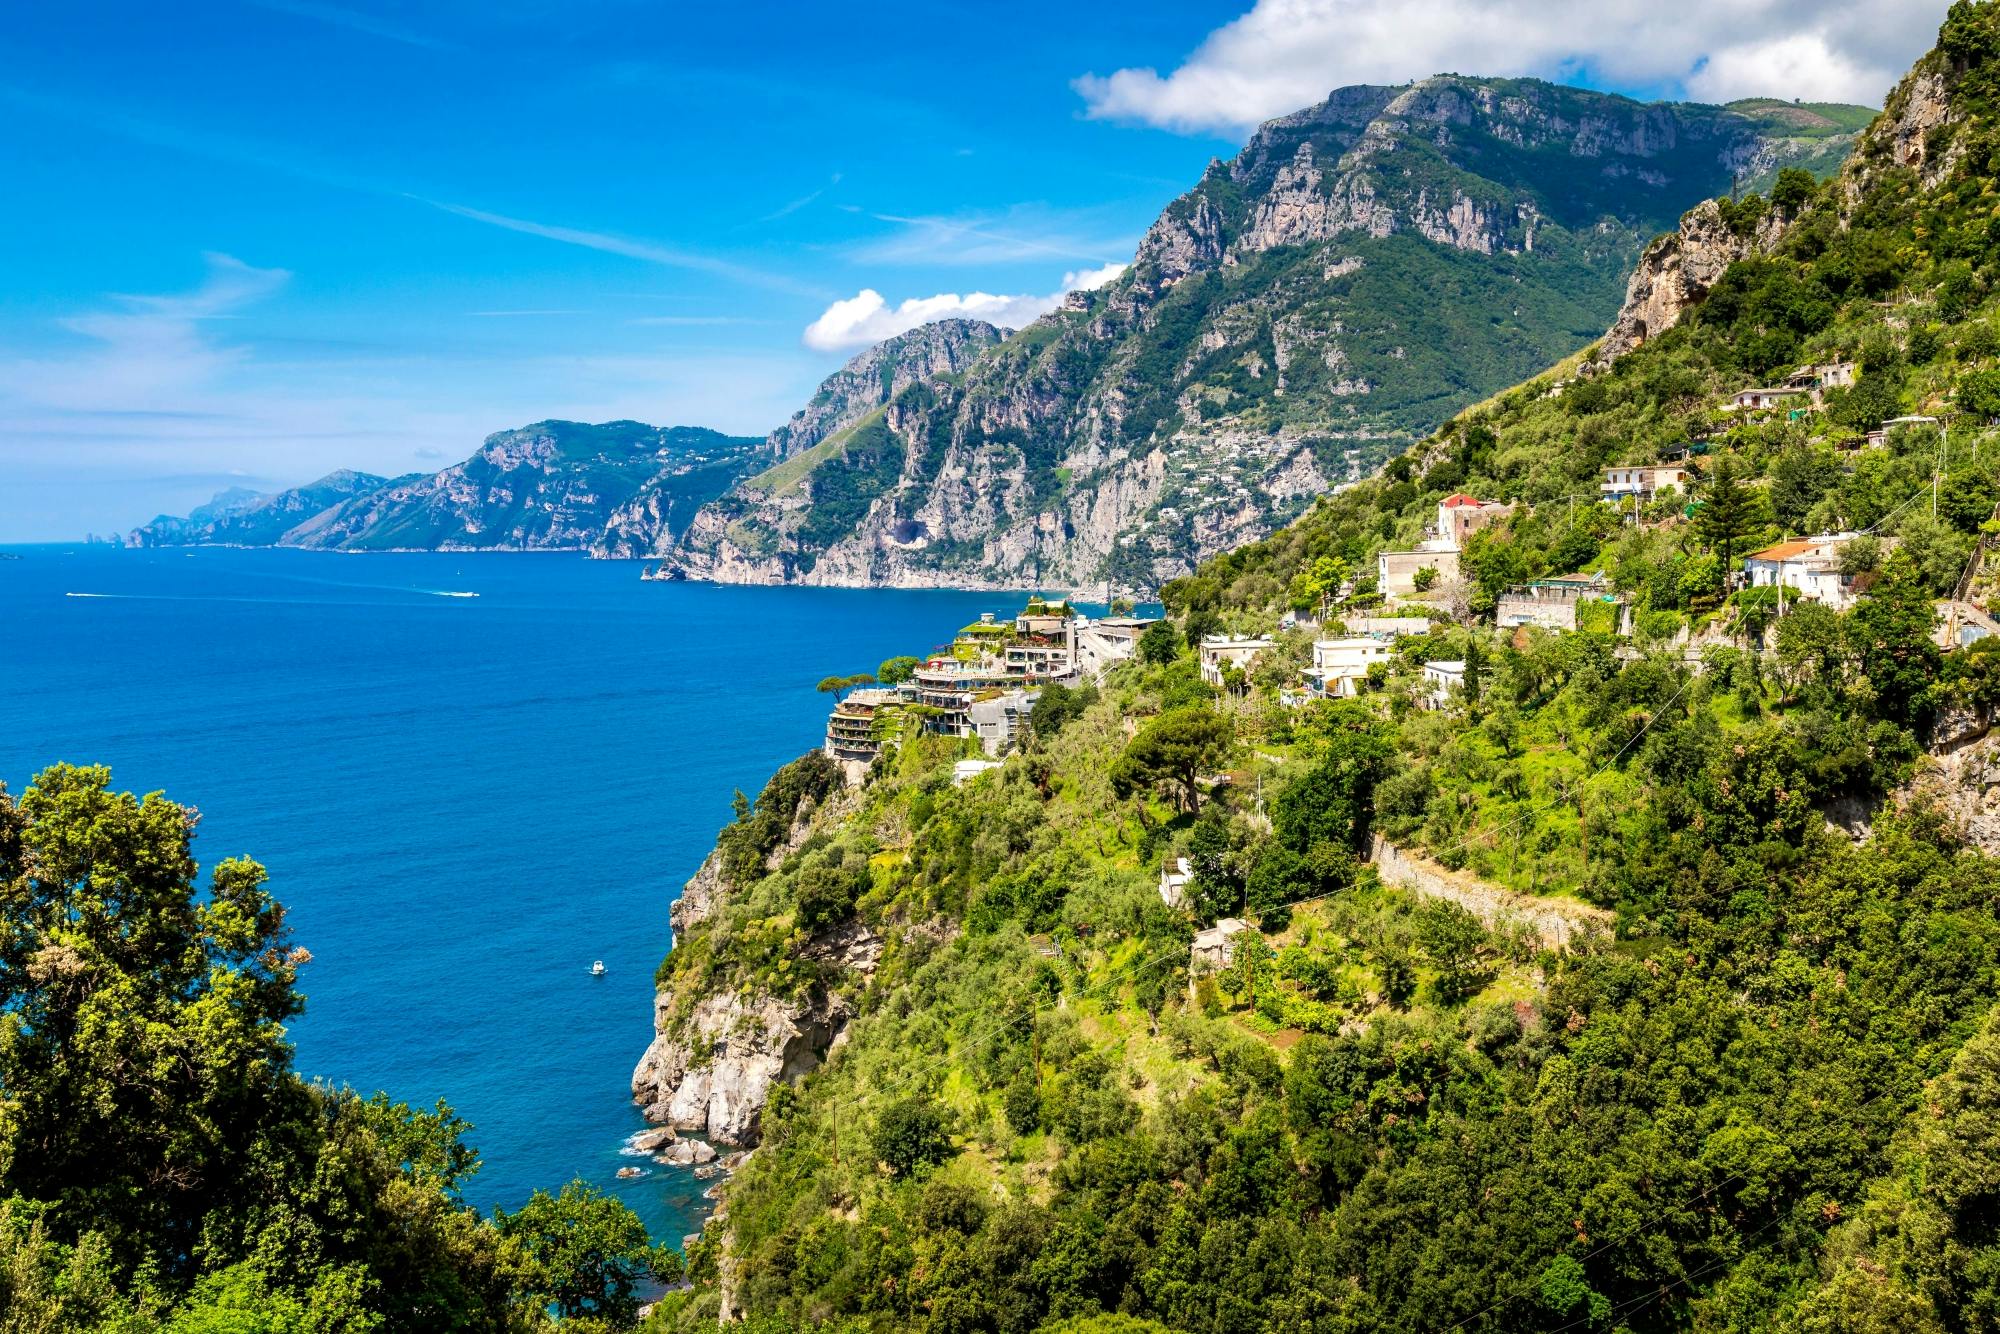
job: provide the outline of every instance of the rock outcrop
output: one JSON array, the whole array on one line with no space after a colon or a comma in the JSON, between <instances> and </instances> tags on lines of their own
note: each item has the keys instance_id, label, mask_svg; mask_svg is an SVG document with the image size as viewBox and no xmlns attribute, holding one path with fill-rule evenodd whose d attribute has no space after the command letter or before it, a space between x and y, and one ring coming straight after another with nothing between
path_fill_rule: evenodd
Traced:
<instances>
[{"instance_id":1,"label":"rock outcrop","mask_svg":"<svg viewBox=\"0 0 2000 1334\"><path fill-rule=\"evenodd\" d=\"M1782 235L1783 221L1769 214L1753 231L1738 231L1725 220L1718 202L1710 199L1685 214L1678 230L1657 238L1646 248L1628 282L1625 301L1600 347L1597 362L1602 366L1677 325L1689 309L1698 304L1732 263L1767 249Z\"/></svg>"},{"instance_id":2,"label":"rock outcrop","mask_svg":"<svg viewBox=\"0 0 2000 1334\"><path fill-rule=\"evenodd\" d=\"M865 984L880 961L885 942L859 922L850 920L809 940L796 952L800 960L818 966L820 979L784 997L754 986L707 989L707 980L670 985L655 995L654 1038L631 1076L633 1098L651 1123L676 1133L684 1131L716 1145L747 1147L759 1142L759 1120L772 1086L796 1080L816 1068L843 1031L853 1011L841 988ZM708 856L669 910L676 946L719 913L731 891L719 849ZM768 853L767 868L773 869L804 845L817 825L837 821L852 809L853 797L843 792L820 804L802 799L784 838Z\"/></svg>"},{"instance_id":3,"label":"rock outcrop","mask_svg":"<svg viewBox=\"0 0 2000 1334\"><path fill-rule=\"evenodd\" d=\"M677 997L664 991L656 999L657 1034L632 1075L633 1096L650 1122L705 1137L712 1144L749 1147L758 1141L758 1120L773 1083L793 1081L814 1069L849 1017L849 1010L835 997L821 996L801 1002L784 1002L769 996L746 1000L733 994L701 997L684 1023L673 1018Z\"/></svg>"}]
</instances>

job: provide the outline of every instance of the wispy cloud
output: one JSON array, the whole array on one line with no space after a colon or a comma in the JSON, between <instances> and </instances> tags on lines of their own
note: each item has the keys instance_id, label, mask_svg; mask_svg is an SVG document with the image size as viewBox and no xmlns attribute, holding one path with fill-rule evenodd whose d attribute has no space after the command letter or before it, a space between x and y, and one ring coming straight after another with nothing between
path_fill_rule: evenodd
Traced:
<instances>
[{"instance_id":1,"label":"wispy cloud","mask_svg":"<svg viewBox=\"0 0 2000 1334\"><path fill-rule=\"evenodd\" d=\"M868 346L921 325L952 318L981 320L1008 329L1020 328L1056 307L1071 291L1096 289L1116 279L1127 266L1117 262L1089 270L1064 274L1059 291L1045 295L1007 295L979 292L942 294L905 300L892 308L877 290L866 288L853 297L835 302L803 332L803 343L816 351L848 351Z\"/></svg>"},{"instance_id":2,"label":"wispy cloud","mask_svg":"<svg viewBox=\"0 0 2000 1334\"><path fill-rule=\"evenodd\" d=\"M113 295L113 308L62 319L61 326L90 340L95 346L76 358L18 366L13 388L52 400L51 406L87 407L91 410L183 414L197 410L172 400L183 391L208 381L246 355L242 348L222 343L204 328L205 323L230 317L281 288L291 277L285 270L256 268L226 254L209 253L205 280L192 291L166 295Z\"/></svg>"},{"instance_id":3,"label":"wispy cloud","mask_svg":"<svg viewBox=\"0 0 2000 1334\"><path fill-rule=\"evenodd\" d=\"M663 315L631 318L624 322L630 325L643 326L692 327L769 324L768 320L734 316L704 315Z\"/></svg>"},{"instance_id":4,"label":"wispy cloud","mask_svg":"<svg viewBox=\"0 0 2000 1334\"><path fill-rule=\"evenodd\" d=\"M624 237L615 234L518 218L459 204L414 195L408 196L450 214L502 229L658 265L711 274L746 284L799 295L825 297L825 290L770 271L753 268L712 255L646 240Z\"/></svg>"},{"instance_id":5,"label":"wispy cloud","mask_svg":"<svg viewBox=\"0 0 2000 1334\"><path fill-rule=\"evenodd\" d=\"M445 201L311 161L310 155L97 105L52 96L0 83L0 100L124 138L237 166L245 166L339 190L380 197L404 199L491 226L686 271L706 273L742 284L823 300L833 296L828 289L714 255L595 230L546 224Z\"/></svg>"},{"instance_id":6,"label":"wispy cloud","mask_svg":"<svg viewBox=\"0 0 2000 1334\"><path fill-rule=\"evenodd\" d=\"M1039 205L1019 205L1000 214L910 215L853 209L872 219L898 228L893 234L860 243L849 250L850 257L859 263L985 265L1051 258L1097 265L1131 254L1138 238L1106 234L1097 223L1096 210L1058 212Z\"/></svg>"},{"instance_id":7,"label":"wispy cloud","mask_svg":"<svg viewBox=\"0 0 2000 1334\"><path fill-rule=\"evenodd\" d=\"M437 51L459 50L453 44L403 27L374 15L344 7L307 0L252 0L261 8L323 23L403 45Z\"/></svg>"}]
</instances>

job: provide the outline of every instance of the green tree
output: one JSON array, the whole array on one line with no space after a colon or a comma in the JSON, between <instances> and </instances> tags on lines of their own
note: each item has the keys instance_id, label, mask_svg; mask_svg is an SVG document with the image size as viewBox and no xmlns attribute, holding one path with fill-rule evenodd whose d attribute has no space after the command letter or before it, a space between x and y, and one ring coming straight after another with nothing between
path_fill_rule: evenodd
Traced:
<instances>
[{"instance_id":1,"label":"green tree","mask_svg":"<svg viewBox=\"0 0 2000 1334\"><path fill-rule=\"evenodd\" d=\"M1781 454L1773 466L1769 494L1774 520L1788 532L1802 531L1813 508L1837 486L1842 476L1841 465L1825 451L1794 445Z\"/></svg>"},{"instance_id":2,"label":"green tree","mask_svg":"<svg viewBox=\"0 0 2000 1334\"><path fill-rule=\"evenodd\" d=\"M1287 599L1293 609L1301 613L1314 609L1323 620L1333 599L1351 576L1352 570L1348 563L1335 556L1321 555L1292 578Z\"/></svg>"},{"instance_id":3,"label":"green tree","mask_svg":"<svg viewBox=\"0 0 2000 1334\"><path fill-rule=\"evenodd\" d=\"M142 799L109 790L109 770L58 765L40 774L15 809L0 792L0 1016L0 1189L51 1203L58 1232L101 1231L120 1254L156 1256L172 1270L188 1265L203 1219L249 1192L261 1144L303 1110L306 1098L289 1075L290 1051L281 1025L303 1006L293 984L307 954L293 947L261 866L246 860L221 861L202 892L190 846L195 814L157 794Z\"/></svg>"},{"instance_id":4,"label":"green tree","mask_svg":"<svg viewBox=\"0 0 2000 1334\"><path fill-rule=\"evenodd\" d=\"M651 1245L642 1222L621 1202L580 1181L572 1181L555 1196L538 1189L519 1211L496 1215L500 1234L519 1243L530 1259L529 1284L535 1299L553 1305L564 1318L592 1316L616 1326L629 1324L637 1317L637 1284L647 1276L669 1284L680 1279L680 1256L668 1247Z\"/></svg>"},{"instance_id":5,"label":"green tree","mask_svg":"<svg viewBox=\"0 0 2000 1334\"><path fill-rule=\"evenodd\" d=\"M1199 776L1226 761L1232 737L1229 721L1204 705L1188 705L1160 714L1142 727L1111 767L1110 776L1115 793L1123 797L1148 788L1169 793L1181 809L1192 813L1200 806Z\"/></svg>"},{"instance_id":6,"label":"green tree","mask_svg":"<svg viewBox=\"0 0 2000 1334\"><path fill-rule=\"evenodd\" d=\"M1136 649L1137 655L1142 662L1153 665L1166 665L1178 657L1181 650L1180 634L1172 622L1163 619L1148 626L1140 635Z\"/></svg>"},{"instance_id":7,"label":"green tree","mask_svg":"<svg viewBox=\"0 0 2000 1334\"><path fill-rule=\"evenodd\" d=\"M1447 900L1432 900L1417 913L1416 937L1420 949L1438 971L1437 987L1442 998L1455 1001L1469 993L1478 978L1478 954L1485 941L1485 934L1477 918L1458 904Z\"/></svg>"},{"instance_id":8,"label":"green tree","mask_svg":"<svg viewBox=\"0 0 2000 1334\"><path fill-rule=\"evenodd\" d=\"M908 1096L890 1103L879 1115L871 1135L871 1147L877 1160L887 1165L893 1174L900 1177L912 1176L953 1156L948 1112L929 1099L921 1096Z\"/></svg>"},{"instance_id":9,"label":"green tree","mask_svg":"<svg viewBox=\"0 0 2000 1334\"><path fill-rule=\"evenodd\" d=\"M1394 751L1367 706L1344 700L1324 708L1324 737L1314 766L1285 786L1271 803L1271 818L1279 840L1296 853L1309 854L1317 844L1329 843L1357 854L1365 853L1376 785L1386 773Z\"/></svg>"},{"instance_id":10,"label":"green tree","mask_svg":"<svg viewBox=\"0 0 2000 1334\"><path fill-rule=\"evenodd\" d=\"M921 661L915 656L903 655L890 658L880 664L875 674L879 683L885 686L893 686L909 680Z\"/></svg>"},{"instance_id":11,"label":"green tree","mask_svg":"<svg viewBox=\"0 0 2000 1334\"><path fill-rule=\"evenodd\" d=\"M1877 710L1890 719L1912 725L1925 720L1932 706L1932 686L1938 675L1940 653L1934 641L1936 614L1930 592L1922 585L1902 551L1891 556L1882 576L1848 618L1861 669L1875 693Z\"/></svg>"},{"instance_id":12,"label":"green tree","mask_svg":"<svg viewBox=\"0 0 2000 1334\"><path fill-rule=\"evenodd\" d=\"M1702 488L1703 505L1696 511L1695 526L1700 539L1717 557L1715 587L1721 588L1748 539L1762 528L1765 522L1765 499L1760 492L1747 485L1740 467L1733 456L1726 455L1718 462L1713 476Z\"/></svg>"},{"instance_id":13,"label":"green tree","mask_svg":"<svg viewBox=\"0 0 2000 1334\"><path fill-rule=\"evenodd\" d=\"M1818 192L1818 182L1811 172L1795 167L1786 167L1781 169L1771 189L1770 198L1772 205L1788 216L1795 216Z\"/></svg>"}]
</instances>

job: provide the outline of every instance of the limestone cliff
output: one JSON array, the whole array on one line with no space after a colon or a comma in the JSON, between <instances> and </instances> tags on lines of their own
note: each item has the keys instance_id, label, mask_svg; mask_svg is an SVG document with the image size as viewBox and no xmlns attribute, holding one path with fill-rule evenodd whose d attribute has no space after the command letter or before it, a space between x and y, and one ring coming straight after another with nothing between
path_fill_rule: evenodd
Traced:
<instances>
[{"instance_id":1,"label":"limestone cliff","mask_svg":"<svg viewBox=\"0 0 2000 1334\"><path fill-rule=\"evenodd\" d=\"M956 367L865 398L812 444L746 480L698 514L664 554L684 576L729 582L989 587L1149 588L1291 519L1332 486L1365 474L1458 408L1527 377L1596 337L1616 313L1625 278L1644 243L1697 201L1782 162L1819 162L1842 124L1799 111L1651 104L1533 81L1440 76L1404 87L1346 87L1313 108L1266 123L1234 159L1217 162L1149 228L1126 273ZM847 403L845 370L821 391Z\"/></svg>"},{"instance_id":2,"label":"limestone cliff","mask_svg":"<svg viewBox=\"0 0 2000 1334\"><path fill-rule=\"evenodd\" d=\"M795 1081L817 1067L854 1013L848 994L868 981L883 953L884 941L852 921L799 942L794 953L801 972L787 971L783 986L768 977L737 979L728 985L698 969L672 971L655 998L654 1037L631 1076L633 1098L653 1125L696 1135L714 1145L749 1147L759 1142L761 1114L774 1085ZM706 859L670 911L677 952L704 932L723 928L718 919L742 887L731 883L720 847ZM763 871L773 870L806 845L814 832L837 824L852 808L843 793L833 793L823 804L806 799L793 810L785 836L764 859Z\"/></svg>"},{"instance_id":3,"label":"limestone cliff","mask_svg":"<svg viewBox=\"0 0 2000 1334\"><path fill-rule=\"evenodd\" d=\"M1601 366L1674 327L1688 310L1697 305L1732 263L1768 248L1783 232L1783 220L1770 215L1754 229L1740 230L1726 221L1716 200L1705 201L1684 216L1678 230L1659 237L1647 247L1628 281L1626 300L1602 343L1597 360Z\"/></svg>"},{"instance_id":4,"label":"limestone cliff","mask_svg":"<svg viewBox=\"0 0 2000 1334\"><path fill-rule=\"evenodd\" d=\"M748 470L781 464L851 426L905 390L925 380L962 371L978 354L1003 339L1004 332L985 322L961 319L935 322L874 345L823 381L811 401L767 437ZM592 546L592 555L615 558L665 555L692 525L702 525L696 544L720 544L710 516L689 505L676 512L668 479L661 478L612 511L602 535ZM726 488L726 483L701 498L706 502ZM745 577L727 582L765 582Z\"/></svg>"}]
</instances>

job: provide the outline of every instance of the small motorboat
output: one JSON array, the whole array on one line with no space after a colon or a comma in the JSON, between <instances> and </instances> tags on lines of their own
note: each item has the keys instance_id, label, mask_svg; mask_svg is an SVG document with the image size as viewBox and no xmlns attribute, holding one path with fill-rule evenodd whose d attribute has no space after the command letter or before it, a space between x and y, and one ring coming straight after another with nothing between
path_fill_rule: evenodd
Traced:
<instances>
[{"instance_id":1,"label":"small motorboat","mask_svg":"<svg viewBox=\"0 0 2000 1334\"><path fill-rule=\"evenodd\" d=\"M605 965L600 959L592 963L590 970L591 976L601 976L605 975L606 971Z\"/></svg>"}]
</instances>

